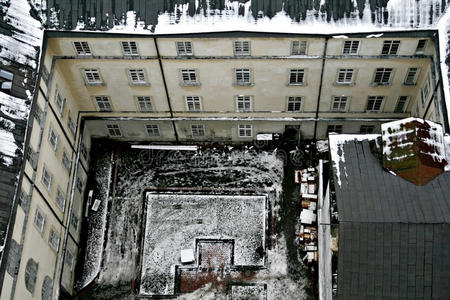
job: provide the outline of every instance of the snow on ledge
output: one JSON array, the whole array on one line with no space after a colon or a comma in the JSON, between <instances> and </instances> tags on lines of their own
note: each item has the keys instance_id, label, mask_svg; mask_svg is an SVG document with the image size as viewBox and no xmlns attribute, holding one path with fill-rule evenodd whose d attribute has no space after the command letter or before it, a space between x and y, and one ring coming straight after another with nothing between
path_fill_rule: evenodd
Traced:
<instances>
[{"instance_id":1,"label":"snow on ledge","mask_svg":"<svg viewBox=\"0 0 450 300\"><path fill-rule=\"evenodd\" d=\"M367 141L376 140L381 134L335 134L331 133L329 136L329 147L333 166L335 174L337 179L337 183L341 186L341 177L339 165L340 162L345 163L345 155L343 148L344 144L350 141L358 141L369 140ZM345 164L343 166L345 173L346 171ZM344 175L347 176L347 174Z\"/></svg>"}]
</instances>

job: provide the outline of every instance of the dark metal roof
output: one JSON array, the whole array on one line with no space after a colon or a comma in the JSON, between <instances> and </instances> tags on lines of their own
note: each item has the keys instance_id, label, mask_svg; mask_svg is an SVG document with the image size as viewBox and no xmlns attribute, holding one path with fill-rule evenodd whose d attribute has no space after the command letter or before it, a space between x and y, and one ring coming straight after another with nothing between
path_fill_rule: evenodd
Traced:
<instances>
[{"instance_id":1,"label":"dark metal roof","mask_svg":"<svg viewBox=\"0 0 450 300\"><path fill-rule=\"evenodd\" d=\"M422 299L447 299L450 294L450 222L450 172L445 172L424 186L417 186L384 170L380 161L372 149L377 149L374 142L364 141L347 141L342 147L345 161L339 163L341 185L337 183L336 169L334 169L335 188L339 217L338 291L339 299L397 299L401 298Z\"/></svg>"}]
</instances>

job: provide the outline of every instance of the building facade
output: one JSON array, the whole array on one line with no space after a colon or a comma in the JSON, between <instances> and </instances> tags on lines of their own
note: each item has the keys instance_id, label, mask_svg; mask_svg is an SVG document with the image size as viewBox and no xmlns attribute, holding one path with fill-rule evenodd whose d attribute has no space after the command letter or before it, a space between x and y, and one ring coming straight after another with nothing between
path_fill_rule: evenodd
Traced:
<instances>
[{"instance_id":1,"label":"building facade","mask_svg":"<svg viewBox=\"0 0 450 300\"><path fill-rule=\"evenodd\" d=\"M343 36L234 32L168 35L140 35L79 32L46 31L44 38L39 79L32 108L25 149L27 156L19 183L20 199L15 208L13 227L9 236L8 255L0 299L52 299L63 293L74 295L74 272L80 240L81 223L86 205L84 188L89 168L89 151L93 138L109 138L133 142L173 142L190 143L213 142L251 142L260 133L283 133L286 128L296 128L304 138L325 138L328 132L363 133L379 132L380 123L410 116L417 116L443 123L448 132L447 112L442 86L437 31L386 32L378 34L357 33Z\"/></svg>"}]
</instances>

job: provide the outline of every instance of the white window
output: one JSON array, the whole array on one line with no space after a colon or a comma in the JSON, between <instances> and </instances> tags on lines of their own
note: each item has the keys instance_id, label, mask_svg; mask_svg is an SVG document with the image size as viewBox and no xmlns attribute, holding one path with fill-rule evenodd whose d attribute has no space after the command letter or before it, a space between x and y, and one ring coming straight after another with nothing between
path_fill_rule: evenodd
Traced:
<instances>
[{"instance_id":1,"label":"white window","mask_svg":"<svg viewBox=\"0 0 450 300\"><path fill-rule=\"evenodd\" d=\"M132 41L126 42L128 41L121 41L123 53L126 56L132 56L139 55L137 46L136 42Z\"/></svg>"},{"instance_id":2,"label":"white window","mask_svg":"<svg viewBox=\"0 0 450 300\"><path fill-rule=\"evenodd\" d=\"M181 72L182 84L187 85L197 85L199 84L197 75L195 69L182 69Z\"/></svg>"},{"instance_id":3,"label":"white window","mask_svg":"<svg viewBox=\"0 0 450 300\"><path fill-rule=\"evenodd\" d=\"M400 41L396 40L386 40L388 41L384 41L382 49L382 55L395 55L397 54L400 43Z\"/></svg>"},{"instance_id":4,"label":"white window","mask_svg":"<svg viewBox=\"0 0 450 300\"><path fill-rule=\"evenodd\" d=\"M67 172L70 173L71 167L71 161L67 153L64 150L62 157L62 163Z\"/></svg>"},{"instance_id":5,"label":"white window","mask_svg":"<svg viewBox=\"0 0 450 300\"><path fill-rule=\"evenodd\" d=\"M247 96L239 95L240 96L236 96L236 104L237 112L248 112L252 110L252 98L251 96Z\"/></svg>"},{"instance_id":6,"label":"white window","mask_svg":"<svg viewBox=\"0 0 450 300\"><path fill-rule=\"evenodd\" d=\"M194 124L196 125L191 125L191 130L193 138L194 137L201 137L205 136L205 132L204 125Z\"/></svg>"},{"instance_id":7,"label":"white window","mask_svg":"<svg viewBox=\"0 0 450 300\"><path fill-rule=\"evenodd\" d=\"M160 136L160 132L159 127L157 124L148 124L150 125L146 125L147 132L149 136L153 137L157 137Z\"/></svg>"},{"instance_id":8,"label":"white window","mask_svg":"<svg viewBox=\"0 0 450 300\"><path fill-rule=\"evenodd\" d=\"M44 229L45 221L45 217L42 212L38 209L36 209L35 214L34 223L38 230L42 233Z\"/></svg>"},{"instance_id":9,"label":"white window","mask_svg":"<svg viewBox=\"0 0 450 300\"><path fill-rule=\"evenodd\" d=\"M111 112L112 111L112 107L108 96L95 96L95 101L97 105L99 111L107 112Z\"/></svg>"},{"instance_id":10,"label":"white window","mask_svg":"<svg viewBox=\"0 0 450 300\"><path fill-rule=\"evenodd\" d=\"M287 111L290 112L297 112L301 111L302 97L298 96L290 96L288 97L287 106Z\"/></svg>"},{"instance_id":11,"label":"white window","mask_svg":"<svg viewBox=\"0 0 450 300\"><path fill-rule=\"evenodd\" d=\"M70 131L73 136L75 136L76 132L76 125L71 116L70 112L69 110L69 115L67 124Z\"/></svg>"},{"instance_id":12,"label":"white window","mask_svg":"<svg viewBox=\"0 0 450 300\"><path fill-rule=\"evenodd\" d=\"M342 49L342 54L347 55L357 55L358 53L360 42L361 41L350 40L352 41L344 41L343 50Z\"/></svg>"},{"instance_id":13,"label":"white window","mask_svg":"<svg viewBox=\"0 0 450 300\"><path fill-rule=\"evenodd\" d=\"M193 55L193 50L192 43L189 41L179 41L181 42L176 42L176 46L178 55L184 55L182 56L189 55Z\"/></svg>"},{"instance_id":14,"label":"white window","mask_svg":"<svg viewBox=\"0 0 450 300\"><path fill-rule=\"evenodd\" d=\"M347 96L335 96L334 98L333 96L332 111L337 112L341 112L346 111L347 108L348 98Z\"/></svg>"},{"instance_id":15,"label":"white window","mask_svg":"<svg viewBox=\"0 0 450 300\"><path fill-rule=\"evenodd\" d=\"M393 69L391 68L377 68L375 72L373 84L376 85L385 85L389 84L391 76Z\"/></svg>"},{"instance_id":16,"label":"white window","mask_svg":"<svg viewBox=\"0 0 450 300\"><path fill-rule=\"evenodd\" d=\"M372 125L361 125L360 129L360 133L363 134L370 134L374 132L374 126Z\"/></svg>"},{"instance_id":17,"label":"white window","mask_svg":"<svg viewBox=\"0 0 450 300\"><path fill-rule=\"evenodd\" d=\"M108 134L112 137L120 137L122 135L121 132L119 125L115 124L108 124L106 125L108 132Z\"/></svg>"},{"instance_id":18,"label":"white window","mask_svg":"<svg viewBox=\"0 0 450 300\"><path fill-rule=\"evenodd\" d=\"M239 125L238 126L238 136L241 137L252 137L252 125L245 124L241 124Z\"/></svg>"},{"instance_id":19,"label":"white window","mask_svg":"<svg viewBox=\"0 0 450 300\"><path fill-rule=\"evenodd\" d=\"M73 42L77 55L92 55L92 53L89 46L88 42L84 41L80 41L82 42Z\"/></svg>"},{"instance_id":20,"label":"white window","mask_svg":"<svg viewBox=\"0 0 450 300\"><path fill-rule=\"evenodd\" d=\"M291 69L290 71L289 80L289 84L292 85L299 85L304 84L305 80L305 70L303 69Z\"/></svg>"},{"instance_id":21,"label":"white window","mask_svg":"<svg viewBox=\"0 0 450 300\"><path fill-rule=\"evenodd\" d=\"M80 194L84 193L83 192L83 183L81 178L79 177L77 177L76 183L76 187Z\"/></svg>"},{"instance_id":22,"label":"white window","mask_svg":"<svg viewBox=\"0 0 450 300\"><path fill-rule=\"evenodd\" d=\"M368 99L366 110L368 112L380 112L384 98L384 96L369 96Z\"/></svg>"},{"instance_id":23,"label":"white window","mask_svg":"<svg viewBox=\"0 0 450 300\"><path fill-rule=\"evenodd\" d=\"M342 133L343 129L343 126L341 125L328 125L327 128L327 133L332 133L330 132L338 133L338 134Z\"/></svg>"},{"instance_id":24,"label":"white window","mask_svg":"<svg viewBox=\"0 0 450 300\"><path fill-rule=\"evenodd\" d=\"M307 42L306 40L303 40L299 41L292 41L291 46L291 55L306 55L307 51Z\"/></svg>"},{"instance_id":25,"label":"white window","mask_svg":"<svg viewBox=\"0 0 450 300\"><path fill-rule=\"evenodd\" d=\"M419 69L415 67L411 67L413 68L409 68L404 82L405 85L415 85L416 83L419 71Z\"/></svg>"},{"instance_id":26,"label":"white window","mask_svg":"<svg viewBox=\"0 0 450 300\"><path fill-rule=\"evenodd\" d=\"M129 71L129 75L131 84L136 85L146 85L147 83L147 82L144 69L130 69Z\"/></svg>"},{"instance_id":27,"label":"white window","mask_svg":"<svg viewBox=\"0 0 450 300\"><path fill-rule=\"evenodd\" d=\"M201 101L199 96L186 96L186 102L187 110L190 111L201 111Z\"/></svg>"},{"instance_id":28,"label":"white window","mask_svg":"<svg viewBox=\"0 0 450 300\"><path fill-rule=\"evenodd\" d=\"M66 199L64 194L63 193L59 187L57 190L56 202L59 208L64 212L65 208L65 203Z\"/></svg>"},{"instance_id":29,"label":"white window","mask_svg":"<svg viewBox=\"0 0 450 300\"><path fill-rule=\"evenodd\" d=\"M251 80L250 69L235 69L235 81L236 85L251 85Z\"/></svg>"},{"instance_id":30,"label":"white window","mask_svg":"<svg viewBox=\"0 0 450 300\"><path fill-rule=\"evenodd\" d=\"M430 87L430 80L428 75L425 83L421 89L421 102L423 108L424 106L429 93Z\"/></svg>"},{"instance_id":31,"label":"white window","mask_svg":"<svg viewBox=\"0 0 450 300\"><path fill-rule=\"evenodd\" d=\"M57 91L56 98L56 102L60 115L62 116L64 115L64 111L66 102L66 98L62 97L60 93L58 92Z\"/></svg>"},{"instance_id":32,"label":"white window","mask_svg":"<svg viewBox=\"0 0 450 300\"><path fill-rule=\"evenodd\" d=\"M96 85L103 84L103 81L101 77L100 73L98 69L84 69L84 73L86 82L87 84Z\"/></svg>"},{"instance_id":33,"label":"white window","mask_svg":"<svg viewBox=\"0 0 450 300\"><path fill-rule=\"evenodd\" d=\"M73 264L73 257L74 259L72 252L68 249L66 249L65 260L65 262L71 271Z\"/></svg>"},{"instance_id":34,"label":"white window","mask_svg":"<svg viewBox=\"0 0 450 300\"><path fill-rule=\"evenodd\" d=\"M52 146L53 150L56 151L58 147L58 140L59 138L55 131L52 127L49 127L49 134L48 138L49 142Z\"/></svg>"},{"instance_id":35,"label":"white window","mask_svg":"<svg viewBox=\"0 0 450 300\"><path fill-rule=\"evenodd\" d=\"M408 96L400 96L398 99L394 112L397 113L403 113L405 110L406 104L408 100Z\"/></svg>"},{"instance_id":36,"label":"white window","mask_svg":"<svg viewBox=\"0 0 450 300\"><path fill-rule=\"evenodd\" d=\"M153 111L153 108L151 98L150 96L138 96L137 99L140 111L145 112L149 112Z\"/></svg>"},{"instance_id":37,"label":"white window","mask_svg":"<svg viewBox=\"0 0 450 300\"><path fill-rule=\"evenodd\" d=\"M60 237L58 233L52 228L50 229L49 238L49 243L52 248L57 252L59 249Z\"/></svg>"},{"instance_id":38,"label":"white window","mask_svg":"<svg viewBox=\"0 0 450 300\"><path fill-rule=\"evenodd\" d=\"M337 81L335 81L339 84L352 84L353 82L354 73L354 69L340 69L338 70Z\"/></svg>"},{"instance_id":39,"label":"white window","mask_svg":"<svg viewBox=\"0 0 450 300\"><path fill-rule=\"evenodd\" d=\"M419 55L419 54L423 54L425 49L427 40L423 39L421 39L420 41L419 39L417 46L416 51L415 53Z\"/></svg>"},{"instance_id":40,"label":"white window","mask_svg":"<svg viewBox=\"0 0 450 300\"><path fill-rule=\"evenodd\" d=\"M250 42L248 41L234 41L234 54L237 55L250 55Z\"/></svg>"},{"instance_id":41,"label":"white window","mask_svg":"<svg viewBox=\"0 0 450 300\"><path fill-rule=\"evenodd\" d=\"M42 175L41 180L44 185L49 192L51 190L52 180L53 175L49 172L45 166L44 166L42 171Z\"/></svg>"}]
</instances>

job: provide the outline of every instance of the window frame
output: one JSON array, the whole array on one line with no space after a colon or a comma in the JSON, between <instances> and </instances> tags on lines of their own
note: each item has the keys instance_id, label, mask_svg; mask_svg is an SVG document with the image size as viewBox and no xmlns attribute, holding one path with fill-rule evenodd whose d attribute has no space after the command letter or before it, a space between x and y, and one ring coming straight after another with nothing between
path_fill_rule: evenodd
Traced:
<instances>
[{"instance_id":1,"label":"window frame","mask_svg":"<svg viewBox=\"0 0 450 300\"><path fill-rule=\"evenodd\" d=\"M380 68L376 68L374 72L372 83L371 85L374 86L390 86L394 76L394 68L387 68L384 67ZM377 75L380 72L382 72L381 76L380 81L376 81ZM387 81L384 81L385 75L385 73L389 73L389 76ZM391 71L386 71L389 70Z\"/></svg>"},{"instance_id":2,"label":"window frame","mask_svg":"<svg viewBox=\"0 0 450 300\"><path fill-rule=\"evenodd\" d=\"M428 43L428 40L426 39L419 39L416 47L415 54L416 55L423 55L425 51L425 49ZM421 47L419 47L421 42L423 42L424 45Z\"/></svg>"},{"instance_id":3,"label":"window frame","mask_svg":"<svg viewBox=\"0 0 450 300\"><path fill-rule=\"evenodd\" d=\"M55 104L56 104L58 108L58 112L59 112L61 117L65 116L64 115L66 103L66 98L64 97L62 97L61 92L57 90L55 97Z\"/></svg>"},{"instance_id":4,"label":"window frame","mask_svg":"<svg viewBox=\"0 0 450 300\"><path fill-rule=\"evenodd\" d=\"M75 52L77 56L93 56L93 53L88 41L73 41L72 44L74 48ZM79 45L81 52L78 49L76 43L79 43Z\"/></svg>"},{"instance_id":5,"label":"window frame","mask_svg":"<svg viewBox=\"0 0 450 300\"><path fill-rule=\"evenodd\" d=\"M81 70L83 71L82 72L86 87L87 86L101 86L105 85L105 83L101 74L100 69L92 68L85 68ZM93 80L90 79L89 76L93 77ZM98 79L94 78L97 77L98 77Z\"/></svg>"},{"instance_id":6,"label":"window frame","mask_svg":"<svg viewBox=\"0 0 450 300\"><path fill-rule=\"evenodd\" d=\"M409 96L402 95L398 97L397 100L396 104L394 108L394 113L403 113L405 112L407 107L409 103L410 96ZM401 110L397 110L398 106L400 102L401 98L404 98L402 97L406 98L403 105Z\"/></svg>"},{"instance_id":7,"label":"window frame","mask_svg":"<svg viewBox=\"0 0 450 300\"><path fill-rule=\"evenodd\" d=\"M48 140L50 145L53 150L53 151L57 152L59 143L59 136L53 127L53 126L50 125L49 127L48 136Z\"/></svg>"},{"instance_id":8,"label":"window frame","mask_svg":"<svg viewBox=\"0 0 450 300\"><path fill-rule=\"evenodd\" d=\"M180 75L180 85L185 86L199 86L200 84L198 73L197 69L191 69L179 69ZM184 79L184 78L186 74L189 79L187 80ZM193 74L194 80L191 79L191 77Z\"/></svg>"},{"instance_id":9,"label":"window frame","mask_svg":"<svg viewBox=\"0 0 450 300\"><path fill-rule=\"evenodd\" d=\"M248 112L252 112L253 110L253 96L249 95L236 95L235 98L236 112L243 113ZM242 104L243 109L241 110L239 109L239 105ZM249 106L248 107L248 108L245 107Z\"/></svg>"},{"instance_id":10,"label":"window frame","mask_svg":"<svg viewBox=\"0 0 450 300\"><path fill-rule=\"evenodd\" d=\"M287 85L290 86L304 86L306 85L306 81L307 71L305 68L290 68L288 74L288 81ZM298 78L300 73L302 73L302 81L300 82L291 82L292 75L294 72L297 80Z\"/></svg>"},{"instance_id":11,"label":"window frame","mask_svg":"<svg viewBox=\"0 0 450 300\"><path fill-rule=\"evenodd\" d=\"M109 137L122 137L122 131L119 124L106 124L106 129L108 133ZM117 136L116 134L118 130L119 134ZM112 131L114 131L114 134L111 134ZM115 128L112 128L113 127Z\"/></svg>"},{"instance_id":12,"label":"window frame","mask_svg":"<svg viewBox=\"0 0 450 300\"><path fill-rule=\"evenodd\" d=\"M420 73L420 68L418 67L409 67L406 73L406 75L403 84L406 85L416 85L417 83L418 78ZM412 69L415 69L415 71L412 82L408 82L408 79Z\"/></svg>"},{"instance_id":13,"label":"window frame","mask_svg":"<svg viewBox=\"0 0 450 300\"><path fill-rule=\"evenodd\" d=\"M344 55L358 55L360 50L361 42L360 40L344 40L342 45L342 49L341 54ZM351 43L350 44L348 48L349 49L347 53L346 50L346 45L347 43ZM354 51L353 44L356 43L357 43L356 51Z\"/></svg>"},{"instance_id":14,"label":"window frame","mask_svg":"<svg viewBox=\"0 0 450 300\"><path fill-rule=\"evenodd\" d=\"M304 100L303 101L303 96L287 96L286 99L286 111L292 113L301 112L303 108L303 104ZM296 101L299 97L300 101L298 109L294 109L296 108L296 104L298 104L298 101ZM290 104L292 104L294 105L293 110L290 110Z\"/></svg>"},{"instance_id":15,"label":"window frame","mask_svg":"<svg viewBox=\"0 0 450 300\"><path fill-rule=\"evenodd\" d=\"M64 149L61 157L61 161L64 168L67 172L69 175L71 171L72 161L69 156L65 150Z\"/></svg>"},{"instance_id":16,"label":"window frame","mask_svg":"<svg viewBox=\"0 0 450 300\"><path fill-rule=\"evenodd\" d=\"M36 206L33 220L33 224L41 235L44 233L45 229L46 217L39 207L37 207ZM39 215L41 219L39 222L38 217Z\"/></svg>"},{"instance_id":17,"label":"window frame","mask_svg":"<svg viewBox=\"0 0 450 300\"><path fill-rule=\"evenodd\" d=\"M145 126L147 134L150 137L160 137L161 135L159 124L146 124Z\"/></svg>"},{"instance_id":18,"label":"window frame","mask_svg":"<svg viewBox=\"0 0 450 300\"><path fill-rule=\"evenodd\" d=\"M362 125L361 124L359 133L362 134L371 134L375 132L375 126L373 125Z\"/></svg>"},{"instance_id":19,"label":"window frame","mask_svg":"<svg viewBox=\"0 0 450 300\"><path fill-rule=\"evenodd\" d=\"M332 96L330 111L335 112L347 112L348 110L349 105L350 101L350 96L343 95L341 96ZM339 97L339 108L337 109L335 109L335 105L336 101ZM342 102L343 104L342 98L345 98L345 105L342 109Z\"/></svg>"},{"instance_id":20,"label":"window frame","mask_svg":"<svg viewBox=\"0 0 450 300\"><path fill-rule=\"evenodd\" d=\"M109 96L105 95L94 95L93 98L96 108L97 106L97 111L102 112L113 112L113 108L112 104L111 99ZM102 108L102 106L107 106L105 105L106 103L108 107L109 105L109 109ZM101 106L100 104L99 106L99 102L103 105Z\"/></svg>"},{"instance_id":21,"label":"window frame","mask_svg":"<svg viewBox=\"0 0 450 300\"><path fill-rule=\"evenodd\" d=\"M41 182L44 186L48 192L51 192L53 180L53 175L47 168L45 164L42 169L41 178ZM47 177L47 176L44 176L44 174L46 174L48 175L48 180ZM48 183L45 182L48 181Z\"/></svg>"},{"instance_id":22,"label":"window frame","mask_svg":"<svg viewBox=\"0 0 450 300\"><path fill-rule=\"evenodd\" d=\"M233 43L233 50L234 56L251 56L251 44L250 40L234 40ZM245 48L245 44L247 44L247 45ZM247 51L244 49L247 48ZM241 44L238 46L236 45Z\"/></svg>"},{"instance_id":23,"label":"window frame","mask_svg":"<svg viewBox=\"0 0 450 300\"><path fill-rule=\"evenodd\" d=\"M201 96L197 96L187 95L189 96L185 96L186 111L189 112L200 112L203 110L202 103L202 98ZM190 108L189 103L190 105L190 101L193 105L193 109L188 109ZM197 103L199 107L199 109L196 109ZM189 99L190 98L192 99Z\"/></svg>"},{"instance_id":24,"label":"window frame","mask_svg":"<svg viewBox=\"0 0 450 300\"><path fill-rule=\"evenodd\" d=\"M327 127L327 134L332 133L342 134L343 130L343 125L341 124L328 124ZM333 130L330 130L330 127L333 127ZM336 128L341 128L338 130L336 130Z\"/></svg>"},{"instance_id":25,"label":"window frame","mask_svg":"<svg viewBox=\"0 0 450 300\"><path fill-rule=\"evenodd\" d=\"M368 113L381 113L383 110L383 108L386 98L385 96L368 96L367 99L366 103L366 107L365 112ZM376 101L380 100L381 97L381 103L379 104L379 108L378 110L374 109L376 106ZM370 101L373 100L374 102L372 109L369 109L369 101ZM373 98L375 99L370 99Z\"/></svg>"},{"instance_id":26,"label":"window frame","mask_svg":"<svg viewBox=\"0 0 450 300\"><path fill-rule=\"evenodd\" d=\"M61 237L54 228L52 225L49 231L48 243L51 249L58 253L61 240ZM56 245L52 244L55 242L52 238L52 237L55 238L56 236L57 240L57 244ZM53 232L53 236L52 234Z\"/></svg>"},{"instance_id":27,"label":"window frame","mask_svg":"<svg viewBox=\"0 0 450 300\"><path fill-rule=\"evenodd\" d=\"M253 84L253 72L251 68L235 68L233 69L234 73L234 85L237 86L252 86ZM247 74L248 76L248 81L242 80L238 80L238 76L242 76L242 77L244 80Z\"/></svg>"},{"instance_id":28,"label":"window frame","mask_svg":"<svg viewBox=\"0 0 450 300\"><path fill-rule=\"evenodd\" d=\"M206 135L205 127L204 124L191 124L191 133L192 137L205 137Z\"/></svg>"},{"instance_id":29,"label":"window frame","mask_svg":"<svg viewBox=\"0 0 450 300\"><path fill-rule=\"evenodd\" d=\"M309 44L307 40L294 40L292 41L291 42L291 53L290 51L291 56L303 55L307 55L308 51L308 48ZM303 48L304 48L304 52L300 51L295 51L294 52L295 48L299 48L297 49L300 50ZM298 46L295 45L295 43L298 43Z\"/></svg>"},{"instance_id":30,"label":"window frame","mask_svg":"<svg viewBox=\"0 0 450 300\"><path fill-rule=\"evenodd\" d=\"M252 124L238 124L238 137L241 138L249 138L253 137L253 128ZM245 135L241 135L241 130L244 130Z\"/></svg>"},{"instance_id":31,"label":"window frame","mask_svg":"<svg viewBox=\"0 0 450 300\"><path fill-rule=\"evenodd\" d=\"M142 68L129 68L131 69L127 69L128 77L130 86L146 86L150 85L146 69ZM138 79L137 81L133 80L133 77L136 77ZM141 77L143 77L143 80L141 80ZM137 73L135 74L133 76L133 73Z\"/></svg>"},{"instance_id":32,"label":"window frame","mask_svg":"<svg viewBox=\"0 0 450 300\"><path fill-rule=\"evenodd\" d=\"M139 49L136 41L121 41L121 46L123 55L127 57L139 56ZM134 46L132 44L133 42ZM129 49L126 49L127 48Z\"/></svg>"},{"instance_id":33,"label":"window frame","mask_svg":"<svg viewBox=\"0 0 450 300\"><path fill-rule=\"evenodd\" d=\"M33 258L29 258L26 264L24 274L24 281L26 289L32 294L34 294L35 289L38 275L39 267L39 263L34 260ZM32 283L30 287L29 283ZM30 269L33 267L32 271Z\"/></svg>"},{"instance_id":34,"label":"window frame","mask_svg":"<svg viewBox=\"0 0 450 300\"><path fill-rule=\"evenodd\" d=\"M355 83L356 73L356 69L354 68L340 68L338 69L337 70L335 84L338 85L354 85ZM350 73L351 73L351 80L349 81L347 81L347 74ZM344 79L344 81L340 81L340 74L343 73Z\"/></svg>"},{"instance_id":35,"label":"window frame","mask_svg":"<svg viewBox=\"0 0 450 300\"><path fill-rule=\"evenodd\" d=\"M151 96L135 96L135 100L137 104L137 106L140 112L153 112L155 111L153 105L153 100ZM149 108L143 109L142 103L144 103L144 107L147 107L148 105L149 103ZM144 101L139 101L142 99Z\"/></svg>"},{"instance_id":36,"label":"window frame","mask_svg":"<svg viewBox=\"0 0 450 300\"><path fill-rule=\"evenodd\" d=\"M77 136L76 135L77 127L77 125L73 120L71 116L71 114L69 110L68 116L67 125L73 137Z\"/></svg>"},{"instance_id":37,"label":"window frame","mask_svg":"<svg viewBox=\"0 0 450 300\"><path fill-rule=\"evenodd\" d=\"M65 211L66 197L66 196L63 192L61 188L58 185L57 191L56 198L55 196L55 201L57 205L58 208L63 212ZM63 200L62 203L57 199L61 199Z\"/></svg>"},{"instance_id":38,"label":"window frame","mask_svg":"<svg viewBox=\"0 0 450 300\"><path fill-rule=\"evenodd\" d=\"M176 41L175 44L175 46L177 53L178 56L193 56L194 54L192 41ZM189 44L190 51L186 51L186 44ZM183 49L180 49L180 46L181 44ZM180 51L181 50L183 51Z\"/></svg>"},{"instance_id":39,"label":"window frame","mask_svg":"<svg viewBox=\"0 0 450 300\"><path fill-rule=\"evenodd\" d=\"M398 55L398 52L400 48L401 42L400 40L384 40L383 43L381 51L381 55ZM393 47L396 50L394 51L393 52ZM384 49L387 47L389 49Z\"/></svg>"}]
</instances>

